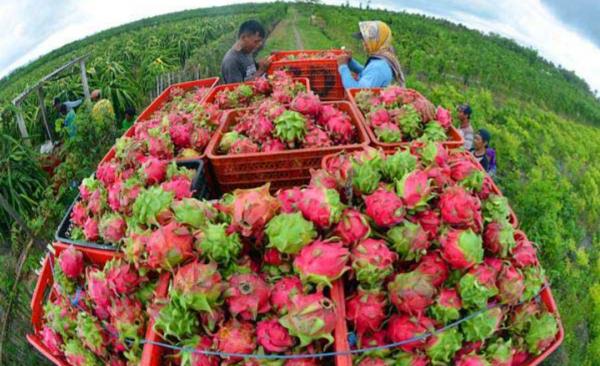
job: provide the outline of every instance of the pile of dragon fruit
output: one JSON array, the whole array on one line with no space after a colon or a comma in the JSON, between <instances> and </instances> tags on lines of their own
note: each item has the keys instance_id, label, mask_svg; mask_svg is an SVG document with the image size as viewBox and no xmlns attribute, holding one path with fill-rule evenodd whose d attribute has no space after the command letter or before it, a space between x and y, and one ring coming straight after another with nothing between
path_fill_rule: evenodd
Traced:
<instances>
[{"instance_id":1,"label":"pile of dragon fruit","mask_svg":"<svg viewBox=\"0 0 600 366\"><path fill-rule=\"evenodd\" d=\"M221 110L227 109L251 107L266 98L269 98L279 103L285 104L289 103L298 93L306 91L306 87L303 83L296 81L284 71L277 71L265 78L259 78L250 83L243 83L230 90L225 89L216 93L213 103Z\"/></svg>"},{"instance_id":2,"label":"pile of dragon fruit","mask_svg":"<svg viewBox=\"0 0 600 366\"><path fill-rule=\"evenodd\" d=\"M291 54L286 55L276 60L277 62L282 61L287 61L310 60L335 60L339 53L331 51L320 51L322 52L309 53L303 52Z\"/></svg>"},{"instance_id":3,"label":"pile of dragon fruit","mask_svg":"<svg viewBox=\"0 0 600 366\"><path fill-rule=\"evenodd\" d=\"M81 252L72 247L68 247L59 254L54 264L54 281L52 297L44 306L44 324L40 332L40 337L52 355L65 358L70 365L110 365L114 366L139 364L143 346L140 342L144 337L148 320L147 308L152 300L157 276L140 274L132 265L120 259L112 259L102 266L98 266L86 260Z\"/></svg>"},{"instance_id":4,"label":"pile of dragon fruit","mask_svg":"<svg viewBox=\"0 0 600 366\"><path fill-rule=\"evenodd\" d=\"M358 139L357 129L349 115L332 104L322 104L318 96L311 92L301 92L286 106L270 98L263 101L254 108L238 114L228 132L224 133L218 144L218 152L222 154L237 154L261 152L274 152L293 149L319 148L356 143Z\"/></svg>"},{"instance_id":5,"label":"pile of dragon fruit","mask_svg":"<svg viewBox=\"0 0 600 366\"><path fill-rule=\"evenodd\" d=\"M461 153L450 155L440 145L413 143L410 149L385 156L380 151L370 150L352 155L341 155L326 161L326 170L314 174L311 187L328 187L329 195L337 197L337 192L346 192L347 208L336 201L326 200L319 211L338 222L335 233L350 252L346 285L346 317L350 329L357 337L356 348L367 348L405 341L399 348L367 353L354 362L361 365L386 365L390 359L401 365L522 365L545 350L555 339L558 329L557 319L536 298L546 282L537 257L536 247L520 232L515 230L509 221L510 210L506 198L493 194L490 182L473 162ZM439 329L471 315L465 322L424 339L411 342L407 340L435 329Z\"/></svg>"},{"instance_id":6,"label":"pile of dragon fruit","mask_svg":"<svg viewBox=\"0 0 600 366\"><path fill-rule=\"evenodd\" d=\"M378 140L384 143L396 143L417 140L428 142L447 141L447 131L451 125L451 113L442 107L437 108L422 95L414 90L392 85L379 91L363 90L357 93L354 98L359 108L365 117L367 123L367 127L371 129Z\"/></svg>"}]
</instances>

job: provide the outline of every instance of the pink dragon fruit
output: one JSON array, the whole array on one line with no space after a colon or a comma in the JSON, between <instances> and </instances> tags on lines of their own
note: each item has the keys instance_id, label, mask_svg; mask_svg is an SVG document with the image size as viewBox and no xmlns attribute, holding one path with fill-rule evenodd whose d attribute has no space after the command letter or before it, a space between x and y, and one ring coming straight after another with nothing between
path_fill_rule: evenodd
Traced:
<instances>
[{"instance_id":1,"label":"pink dragon fruit","mask_svg":"<svg viewBox=\"0 0 600 366\"><path fill-rule=\"evenodd\" d=\"M294 344L294 341L288 332L287 329L280 325L277 319L271 319L267 320L258 321L256 331L258 344L264 348L268 352L275 352L279 353L288 351Z\"/></svg>"},{"instance_id":2,"label":"pink dragon fruit","mask_svg":"<svg viewBox=\"0 0 600 366\"><path fill-rule=\"evenodd\" d=\"M101 214L105 207L106 203L106 191L102 188L101 188L93 192L92 192L88 201L87 207L91 214L97 216Z\"/></svg>"},{"instance_id":3,"label":"pink dragon fruit","mask_svg":"<svg viewBox=\"0 0 600 366\"><path fill-rule=\"evenodd\" d=\"M253 88L254 86L255 93L263 94L267 94L271 91L271 86L269 82L266 78L257 78L254 82Z\"/></svg>"},{"instance_id":4,"label":"pink dragon fruit","mask_svg":"<svg viewBox=\"0 0 600 366\"><path fill-rule=\"evenodd\" d=\"M460 298L456 289L444 288L440 292L435 302L435 304L430 307L430 312L432 317L439 322L446 324L452 321L454 321L460 318L460 311L462 307L462 303Z\"/></svg>"},{"instance_id":5,"label":"pink dragon fruit","mask_svg":"<svg viewBox=\"0 0 600 366\"><path fill-rule=\"evenodd\" d=\"M380 331L376 332L366 332L358 338L358 343L359 347L364 348L368 348L386 345L390 343L387 339L387 332L385 328Z\"/></svg>"},{"instance_id":6,"label":"pink dragon fruit","mask_svg":"<svg viewBox=\"0 0 600 366\"><path fill-rule=\"evenodd\" d=\"M391 117L387 110L383 108L379 108L371 112L367 115L367 119L369 122L371 127L376 128L374 127L379 127L386 124L393 124Z\"/></svg>"},{"instance_id":7,"label":"pink dragon fruit","mask_svg":"<svg viewBox=\"0 0 600 366\"><path fill-rule=\"evenodd\" d=\"M391 122L382 123L374 128L374 133L378 140L384 143L394 143L402 141L402 133L400 129L396 124Z\"/></svg>"},{"instance_id":8,"label":"pink dragon fruit","mask_svg":"<svg viewBox=\"0 0 600 366\"><path fill-rule=\"evenodd\" d=\"M122 344L125 344L125 339L130 339L139 340L144 334L145 329L144 324L144 311L142 308L142 304L139 300L126 297L117 297L110 308L111 324L115 329Z\"/></svg>"},{"instance_id":9,"label":"pink dragon fruit","mask_svg":"<svg viewBox=\"0 0 600 366\"><path fill-rule=\"evenodd\" d=\"M106 280L106 276L104 272L94 268L88 267L86 274L87 293L89 297L96 305L94 309L97 316L101 319L106 319L109 315L109 310L113 296Z\"/></svg>"},{"instance_id":10,"label":"pink dragon fruit","mask_svg":"<svg viewBox=\"0 0 600 366\"><path fill-rule=\"evenodd\" d=\"M415 270L418 271L424 275L428 276L433 286L438 287L442 285L445 282L449 275L449 270L447 266L445 261L441 257L439 251L435 251L431 252L421 258L421 260Z\"/></svg>"},{"instance_id":11,"label":"pink dragon fruit","mask_svg":"<svg viewBox=\"0 0 600 366\"><path fill-rule=\"evenodd\" d=\"M120 212L121 208L120 196L123 185L124 186L123 182L118 181L114 183L109 189L107 198L108 204L111 209L116 212ZM85 210L81 213L85 214ZM73 213L71 218L73 221ZM73 211L75 213L75 206Z\"/></svg>"},{"instance_id":12,"label":"pink dragon fruit","mask_svg":"<svg viewBox=\"0 0 600 366\"><path fill-rule=\"evenodd\" d=\"M251 354L257 346L256 343L255 330L252 324L247 322L238 322L235 320L231 320L220 328L215 336L214 341L218 350L224 353L247 354ZM238 357L231 357L226 359L224 364L228 365L239 361L242 359Z\"/></svg>"},{"instance_id":13,"label":"pink dragon fruit","mask_svg":"<svg viewBox=\"0 0 600 366\"><path fill-rule=\"evenodd\" d=\"M425 352L433 364L438 365L450 365L453 357L461 348L463 339L462 335L457 328L451 328L442 332L436 333L428 338L425 347Z\"/></svg>"},{"instance_id":14,"label":"pink dragon fruit","mask_svg":"<svg viewBox=\"0 0 600 366\"><path fill-rule=\"evenodd\" d=\"M284 264L284 262L288 259L286 255L275 248L269 248L265 250L263 257L263 263L267 265L271 265L278 266Z\"/></svg>"},{"instance_id":15,"label":"pink dragon fruit","mask_svg":"<svg viewBox=\"0 0 600 366\"><path fill-rule=\"evenodd\" d=\"M418 222L421 226L427 233L430 241L437 238L440 225L440 216L438 212L433 210L427 210L418 212L413 216L414 220Z\"/></svg>"},{"instance_id":16,"label":"pink dragon fruit","mask_svg":"<svg viewBox=\"0 0 600 366\"><path fill-rule=\"evenodd\" d=\"M317 226L321 228L327 228L336 223L340 220L343 209L338 192L332 189L328 189L323 187L316 187L312 186L304 189L302 193L302 198L298 203L298 209L301 211L305 218L311 221Z\"/></svg>"},{"instance_id":17,"label":"pink dragon fruit","mask_svg":"<svg viewBox=\"0 0 600 366\"><path fill-rule=\"evenodd\" d=\"M99 165L96 172L96 176L99 181L107 188L117 180L118 174L118 164L111 162L107 162Z\"/></svg>"},{"instance_id":18,"label":"pink dragon fruit","mask_svg":"<svg viewBox=\"0 0 600 366\"><path fill-rule=\"evenodd\" d=\"M394 249L400 256L404 260L408 261L415 260L419 260L421 256L425 254L431 243L428 238L427 232L422 228L420 224L406 221L388 230L386 235L391 242Z\"/></svg>"},{"instance_id":19,"label":"pink dragon fruit","mask_svg":"<svg viewBox=\"0 0 600 366\"><path fill-rule=\"evenodd\" d=\"M62 337L58 333L46 326L44 326L40 332L40 336L44 345L45 345L52 355L57 356L62 354L61 350L62 344L63 346L63 341Z\"/></svg>"},{"instance_id":20,"label":"pink dragon fruit","mask_svg":"<svg viewBox=\"0 0 600 366\"><path fill-rule=\"evenodd\" d=\"M396 343L405 341L427 332L428 330L433 329L433 322L429 318L422 316L414 317L410 317L406 315L400 315L394 314L390 319L387 325L387 336L390 341ZM413 342L402 344L399 348L407 352L413 352L423 347L424 345L424 340L416 340Z\"/></svg>"},{"instance_id":21,"label":"pink dragon fruit","mask_svg":"<svg viewBox=\"0 0 600 366\"><path fill-rule=\"evenodd\" d=\"M430 197L431 187L430 189L427 173L421 170L416 170L404 176L396 185L396 190L398 194L403 200L406 207L410 209L417 209L426 206L427 201Z\"/></svg>"},{"instance_id":22,"label":"pink dragon fruit","mask_svg":"<svg viewBox=\"0 0 600 366\"><path fill-rule=\"evenodd\" d=\"M511 254L515 246L514 231L513 227L506 221L501 222L493 221L486 225L483 237L483 241L485 248L492 254L505 258Z\"/></svg>"},{"instance_id":23,"label":"pink dragon fruit","mask_svg":"<svg viewBox=\"0 0 600 366\"><path fill-rule=\"evenodd\" d=\"M518 304L525 290L525 286L523 274L511 264L507 263L503 267L498 276L497 282L498 290L499 290L498 297L501 303L510 305L514 305Z\"/></svg>"},{"instance_id":24,"label":"pink dragon fruit","mask_svg":"<svg viewBox=\"0 0 600 366\"><path fill-rule=\"evenodd\" d=\"M165 179L167 171L167 167L169 163L167 160L161 160L157 158L153 157L149 157L140 169L140 175L145 183L147 185L151 185L156 184L161 182Z\"/></svg>"},{"instance_id":25,"label":"pink dragon fruit","mask_svg":"<svg viewBox=\"0 0 600 366\"><path fill-rule=\"evenodd\" d=\"M257 274L239 274L231 277L229 281L229 288L225 291L224 295L230 312L235 316L239 315L242 320L256 320L257 314L263 314L269 311L271 307L269 302L270 296L270 288Z\"/></svg>"},{"instance_id":26,"label":"pink dragon fruit","mask_svg":"<svg viewBox=\"0 0 600 366\"><path fill-rule=\"evenodd\" d=\"M496 333L501 325L505 315L503 309L499 307L495 307L485 311L466 321L461 324L461 330L466 341L469 342L483 341Z\"/></svg>"},{"instance_id":27,"label":"pink dragon fruit","mask_svg":"<svg viewBox=\"0 0 600 366\"><path fill-rule=\"evenodd\" d=\"M512 339L509 339L506 341L499 337L495 342L488 345L485 351L486 357L489 362L491 366L512 366L513 359L513 355L515 351L512 346Z\"/></svg>"},{"instance_id":28,"label":"pink dragon fruit","mask_svg":"<svg viewBox=\"0 0 600 366\"><path fill-rule=\"evenodd\" d=\"M445 129L448 129L452 124L452 120L451 113L446 109L440 106L437 107L436 113L435 120L439 122L441 126Z\"/></svg>"},{"instance_id":29,"label":"pink dragon fruit","mask_svg":"<svg viewBox=\"0 0 600 366\"><path fill-rule=\"evenodd\" d=\"M331 146L334 144L327 133L318 127L313 127L309 128L304 138L303 145L306 148L319 148Z\"/></svg>"},{"instance_id":30,"label":"pink dragon fruit","mask_svg":"<svg viewBox=\"0 0 600 366\"><path fill-rule=\"evenodd\" d=\"M275 194L280 204L281 208L281 212L286 213L290 213L295 212L298 208L298 204L302 198L302 190L298 187L295 187L287 189L280 190Z\"/></svg>"},{"instance_id":31,"label":"pink dragon fruit","mask_svg":"<svg viewBox=\"0 0 600 366\"><path fill-rule=\"evenodd\" d=\"M273 124L270 120L263 116L259 116L256 120L254 120L248 132L248 136L255 141L264 141L271 136L271 134L274 128Z\"/></svg>"},{"instance_id":32,"label":"pink dragon fruit","mask_svg":"<svg viewBox=\"0 0 600 366\"><path fill-rule=\"evenodd\" d=\"M211 350L213 343L210 337L206 336L201 337L199 336L195 336L190 339L183 342L183 346L197 351L199 352L195 352L184 350L180 351L181 365L196 366L219 366L219 361L218 357L206 355L199 351L206 351Z\"/></svg>"},{"instance_id":33,"label":"pink dragon fruit","mask_svg":"<svg viewBox=\"0 0 600 366\"><path fill-rule=\"evenodd\" d=\"M83 228L84 235L87 241L96 241L99 239L99 235L98 224L96 220L94 218L88 217L85 222Z\"/></svg>"},{"instance_id":34,"label":"pink dragon fruit","mask_svg":"<svg viewBox=\"0 0 600 366\"><path fill-rule=\"evenodd\" d=\"M173 144L168 134L165 134L161 129L155 128L157 129L149 129L149 137L146 141L147 146L150 156L162 159L172 159L173 155Z\"/></svg>"},{"instance_id":35,"label":"pink dragon fruit","mask_svg":"<svg viewBox=\"0 0 600 366\"><path fill-rule=\"evenodd\" d=\"M205 264L197 261L194 261L179 268L174 277L171 292L171 298L178 303L185 309L189 308L199 312L213 312L223 291L224 291L226 286L217 270L217 263L211 262Z\"/></svg>"},{"instance_id":36,"label":"pink dragon fruit","mask_svg":"<svg viewBox=\"0 0 600 366\"><path fill-rule=\"evenodd\" d=\"M176 200L181 200L184 198L189 198L192 196L191 183L192 183L190 179L184 176L177 176L172 179L161 184L161 188L166 192L172 192Z\"/></svg>"},{"instance_id":37,"label":"pink dragon fruit","mask_svg":"<svg viewBox=\"0 0 600 366\"><path fill-rule=\"evenodd\" d=\"M100 236L105 242L110 243L119 243L124 236L127 229L127 225L124 219L119 214L115 213L111 213L104 215L101 219L99 227Z\"/></svg>"},{"instance_id":38,"label":"pink dragon fruit","mask_svg":"<svg viewBox=\"0 0 600 366\"><path fill-rule=\"evenodd\" d=\"M171 124L169 127L169 132L171 139L175 146L179 149L187 148L191 146L191 137L194 126L189 123L179 123L175 124Z\"/></svg>"},{"instance_id":39,"label":"pink dragon fruit","mask_svg":"<svg viewBox=\"0 0 600 366\"><path fill-rule=\"evenodd\" d=\"M520 238L517 242L516 246L512 254L512 261L514 265L518 268L523 268L531 266L536 266L540 264L537 257L537 251L533 244L525 238Z\"/></svg>"},{"instance_id":40,"label":"pink dragon fruit","mask_svg":"<svg viewBox=\"0 0 600 366\"><path fill-rule=\"evenodd\" d=\"M117 182L111 186L108 192L108 201L110 208L114 211L122 213L127 215L131 215L131 206L136 199L142 187L142 183L136 178L131 178L124 182Z\"/></svg>"},{"instance_id":41,"label":"pink dragon fruit","mask_svg":"<svg viewBox=\"0 0 600 366\"><path fill-rule=\"evenodd\" d=\"M355 127L350 120L346 115L340 115L335 117L328 120L325 125L326 129L330 134L333 140L338 144L348 144L352 142L356 133Z\"/></svg>"},{"instance_id":42,"label":"pink dragon fruit","mask_svg":"<svg viewBox=\"0 0 600 366\"><path fill-rule=\"evenodd\" d=\"M322 106L319 116L317 120L317 123L322 126L325 126L328 120L335 117L336 117L343 113L338 109L333 106L333 105L328 104Z\"/></svg>"},{"instance_id":43,"label":"pink dragon fruit","mask_svg":"<svg viewBox=\"0 0 600 366\"><path fill-rule=\"evenodd\" d=\"M480 191L482 187L485 175L483 171L479 167L469 160L459 156L458 160L454 159L450 159L451 176L454 181L467 188L476 191Z\"/></svg>"},{"instance_id":44,"label":"pink dragon fruit","mask_svg":"<svg viewBox=\"0 0 600 366\"><path fill-rule=\"evenodd\" d=\"M231 201L227 203L221 201L215 207L219 210L231 216L231 227L245 237L253 237L262 238L264 228L267 223L277 212L279 208L279 201L269 193L270 183L264 185L253 189L237 189L233 192Z\"/></svg>"},{"instance_id":45,"label":"pink dragon fruit","mask_svg":"<svg viewBox=\"0 0 600 366\"><path fill-rule=\"evenodd\" d=\"M79 277L83 272L84 266L84 261L83 254L79 251L73 246L69 246L68 248L60 253L58 257L58 262L63 272L67 277L71 279L75 279Z\"/></svg>"},{"instance_id":46,"label":"pink dragon fruit","mask_svg":"<svg viewBox=\"0 0 600 366\"><path fill-rule=\"evenodd\" d=\"M333 281L341 277L349 268L347 264L350 254L347 248L345 248L341 242L316 240L303 248L294 260L294 267L296 271L300 276L303 282L313 283L320 287L325 286L331 287Z\"/></svg>"},{"instance_id":47,"label":"pink dragon fruit","mask_svg":"<svg viewBox=\"0 0 600 366\"><path fill-rule=\"evenodd\" d=\"M553 315L547 312L545 312L538 316L534 317L531 319L528 331L525 336L525 340L528 348L528 352L533 355L539 355L551 345L555 340L559 329L557 320Z\"/></svg>"},{"instance_id":48,"label":"pink dragon fruit","mask_svg":"<svg viewBox=\"0 0 600 366\"><path fill-rule=\"evenodd\" d=\"M145 280L130 264L122 260L114 259L108 262L107 262L103 270L105 274L105 278L109 288L113 291L115 295L131 294L132 292L136 291L141 282Z\"/></svg>"},{"instance_id":49,"label":"pink dragon fruit","mask_svg":"<svg viewBox=\"0 0 600 366\"><path fill-rule=\"evenodd\" d=\"M89 350L86 347L79 339L74 338L66 341L64 349L65 358L69 365L78 366L96 365L101 364L97 357Z\"/></svg>"},{"instance_id":50,"label":"pink dragon fruit","mask_svg":"<svg viewBox=\"0 0 600 366\"><path fill-rule=\"evenodd\" d=\"M432 283L430 276L425 275L418 270L405 273L397 273L393 281L389 282L387 286L391 303L401 312L418 315L423 314L427 307L433 303L437 289Z\"/></svg>"},{"instance_id":51,"label":"pink dragon fruit","mask_svg":"<svg viewBox=\"0 0 600 366\"><path fill-rule=\"evenodd\" d=\"M309 185L314 186L322 187L330 189L337 189L337 181L334 176L329 173L325 170L321 169L317 170L310 168L311 179Z\"/></svg>"},{"instance_id":52,"label":"pink dragon fruit","mask_svg":"<svg viewBox=\"0 0 600 366\"><path fill-rule=\"evenodd\" d=\"M480 264L472 268L460 279L458 287L464 308L480 309L487 306L488 300L498 294L498 289L496 286L496 280L498 274L494 268L485 264Z\"/></svg>"},{"instance_id":53,"label":"pink dragon fruit","mask_svg":"<svg viewBox=\"0 0 600 366\"><path fill-rule=\"evenodd\" d=\"M192 250L193 238L188 229L175 222L172 222L167 225L160 227L152 233L146 245L148 256L147 262L149 267L153 269L162 269L172 271L174 267L192 256Z\"/></svg>"},{"instance_id":54,"label":"pink dragon fruit","mask_svg":"<svg viewBox=\"0 0 600 366\"><path fill-rule=\"evenodd\" d=\"M352 208L347 208L343 213L340 220L335 229L335 234L340 237L343 243L349 246L362 240L368 238L371 232L370 227L365 216L358 211Z\"/></svg>"},{"instance_id":55,"label":"pink dragon fruit","mask_svg":"<svg viewBox=\"0 0 600 366\"><path fill-rule=\"evenodd\" d=\"M385 241L374 239L365 239L353 248L351 254L351 262L358 281L364 288L378 288L387 277L393 273L394 269L394 263L398 258L397 254L391 251L388 247Z\"/></svg>"},{"instance_id":56,"label":"pink dragon fruit","mask_svg":"<svg viewBox=\"0 0 600 366\"><path fill-rule=\"evenodd\" d=\"M85 222L88 217L87 210L84 204L80 201L78 201L73 207L70 218L73 223L78 226L81 227L83 226Z\"/></svg>"},{"instance_id":57,"label":"pink dragon fruit","mask_svg":"<svg viewBox=\"0 0 600 366\"><path fill-rule=\"evenodd\" d=\"M321 108L321 103L318 96L310 92L304 92L298 94L292 101L290 106L292 110L296 111L303 114L308 115L315 117L319 115Z\"/></svg>"},{"instance_id":58,"label":"pink dragon fruit","mask_svg":"<svg viewBox=\"0 0 600 366\"><path fill-rule=\"evenodd\" d=\"M483 341L475 341L471 342L466 342L464 343L462 348L456 352L455 356L455 360L459 359L464 356L473 353L479 353L481 352L484 345Z\"/></svg>"},{"instance_id":59,"label":"pink dragon fruit","mask_svg":"<svg viewBox=\"0 0 600 366\"><path fill-rule=\"evenodd\" d=\"M299 295L293 298L292 302L292 306L288 309L288 313L279 319L280 324L284 326L291 335L300 339L299 347L305 347L316 340L322 339L326 339L329 346L334 340L332 334L336 325L336 310L333 303L329 299L325 298L321 292L308 295Z\"/></svg>"},{"instance_id":60,"label":"pink dragon fruit","mask_svg":"<svg viewBox=\"0 0 600 366\"><path fill-rule=\"evenodd\" d=\"M265 140L261 146L261 151L264 152L275 152L282 151L286 150L286 146L281 140L274 138L270 138Z\"/></svg>"},{"instance_id":61,"label":"pink dragon fruit","mask_svg":"<svg viewBox=\"0 0 600 366\"><path fill-rule=\"evenodd\" d=\"M191 146L196 150L200 152L204 151L205 148L209 143L212 136L212 132L206 128L195 128L192 132L190 138Z\"/></svg>"},{"instance_id":62,"label":"pink dragon fruit","mask_svg":"<svg viewBox=\"0 0 600 366\"><path fill-rule=\"evenodd\" d=\"M458 359L456 361L455 365L458 366L489 366L489 364L483 356L474 354L468 354L470 355L465 355Z\"/></svg>"},{"instance_id":63,"label":"pink dragon fruit","mask_svg":"<svg viewBox=\"0 0 600 366\"><path fill-rule=\"evenodd\" d=\"M259 151L259 146L247 138L242 138L232 143L231 147L228 154L242 154L255 153Z\"/></svg>"},{"instance_id":64,"label":"pink dragon fruit","mask_svg":"<svg viewBox=\"0 0 600 366\"><path fill-rule=\"evenodd\" d=\"M383 322L387 317L387 310L386 312L387 301L385 293L378 291L366 291L359 288L357 294L346 301L346 318L353 323L356 332L359 337L368 332L374 333L378 332Z\"/></svg>"},{"instance_id":65,"label":"pink dragon fruit","mask_svg":"<svg viewBox=\"0 0 600 366\"><path fill-rule=\"evenodd\" d=\"M106 352L106 346L108 342L108 336L97 319L86 312L79 312L77 318L77 336L88 349L98 356L103 356Z\"/></svg>"},{"instance_id":66,"label":"pink dragon fruit","mask_svg":"<svg viewBox=\"0 0 600 366\"><path fill-rule=\"evenodd\" d=\"M291 276L289 277L284 277L276 282L272 287L270 301L273 308L280 314L286 314L292 303L294 296L303 295L303 288L301 280L295 276Z\"/></svg>"},{"instance_id":67,"label":"pink dragon fruit","mask_svg":"<svg viewBox=\"0 0 600 366\"><path fill-rule=\"evenodd\" d=\"M466 270L474 265L483 261L483 250L481 237L470 229L466 230L460 230L450 229L447 233L440 238L440 242L442 250L442 255L443 257L453 269Z\"/></svg>"},{"instance_id":68,"label":"pink dragon fruit","mask_svg":"<svg viewBox=\"0 0 600 366\"><path fill-rule=\"evenodd\" d=\"M374 222L377 226L384 227L389 227L398 224L404 220L404 207L402 199L397 194L382 187L380 187L370 195L364 197L365 208L365 212Z\"/></svg>"},{"instance_id":69,"label":"pink dragon fruit","mask_svg":"<svg viewBox=\"0 0 600 366\"><path fill-rule=\"evenodd\" d=\"M482 225L481 208L481 204L478 198L469 194L462 187L454 186L445 190L440 197L439 207L443 221L458 228L471 228L476 232L480 232Z\"/></svg>"}]
</instances>

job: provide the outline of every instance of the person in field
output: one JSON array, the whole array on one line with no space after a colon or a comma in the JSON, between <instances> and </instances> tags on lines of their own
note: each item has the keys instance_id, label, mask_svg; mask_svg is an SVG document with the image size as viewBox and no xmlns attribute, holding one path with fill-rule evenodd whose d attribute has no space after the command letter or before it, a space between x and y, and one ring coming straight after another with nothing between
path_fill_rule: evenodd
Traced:
<instances>
[{"instance_id":1,"label":"person in field","mask_svg":"<svg viewBox=\"0 0 600 366\"><path fill-rule=\"evenodd\" d=\"M473 147L471 151L472 155L476 158L489 175L493 177L496 172L496 153L494 149L489 146L491 136L490 132L485 129L480 129L474 137L473 143Z\"/></svg>"},{"instance_id":2,"label":"person in field","mask_svg":"<svg viewBox=\"0 0 600 366\"><path fill-rule=\"evenodd\" d=\"M342 82L345 88L362 88L385 87L394 81L404 88L405 84L404 75L392 44L392 35L391 30L386 23L379 21L364 21L359 23L360 32L354 33L353 36L362 41L365 50L368 56L368 60L364 66L359 63L353 58L350 52L338 56L338 70L341 76ZM358 81L353 77L352 72L358 74Z\"/></svg>"},{"instance_id":3,"label":"person in field","mask_svg":"<svg viewBox=\"0 0 600 366\"><path fill-rule=\"evenodd\" d=\"M472 112L471 107L467 104L463 104L457 107L458 117L460 122L459 131L464 140L464 144L463 146L465 150L469 151L473 148L474 132L470 120Z\"/></svg>"},{"instance_id":4,"label":"person in field","mask_svg":"<svg viewBox=\"0 0 600 366\"><path fill-rule=\"evenodd\" d=\"M224 56L221 66L222 81L225 83L238 83L254 79L265 74L269 64L268 58L257 63L255 60L255 54L259 51L263 44L266 34L265 30L259 22L254 20L250 20L241 24L238 33L238 38L236 42L228 52Z\"/></svg>"},{"instance_id":5,"label":"person in field","mask_svg":"<svg viewBox=\"0 0 600 366\"><path fill-rule=\"evenodd\" d=\"M121 125L121 129L124 133L126 131L132 126L135 121L135 109L130 106L125 109L124 118Z\"/></svg>"}]
</instances>

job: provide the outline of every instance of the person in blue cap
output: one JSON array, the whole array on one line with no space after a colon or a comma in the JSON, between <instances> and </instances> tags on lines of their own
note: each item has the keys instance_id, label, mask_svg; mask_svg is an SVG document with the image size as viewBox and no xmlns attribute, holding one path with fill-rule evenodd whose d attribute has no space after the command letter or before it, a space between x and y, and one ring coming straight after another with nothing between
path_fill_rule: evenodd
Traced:
<instances>
[{"instance_id":1,"label":"person in blue cap","mask_svg":"<svg viewBox=\"0 0 600 366\"><path fill-rule=\"evenodd\" d=\"M464 144L463 146L465 150L470 151L473 147L474 132L470 121L472 110L469 104L463 104L457 107L459 122L460 120L459 132L462 136L464 140Z\"/></svg>"},{"instance_id":2,"label":"person in blue cap","mask_svg":"<svg viewBox=\"0 0 600 366\"><path fill-rule=\"evenodd\" d=\"M471 151L472 155L475 157L490 176L494 176L496 172L496 153L494 149L489 146L491 136L490 132L485 129L479 129L475 135L473 141L473 147Z\"/></svg>"}]
</instances>

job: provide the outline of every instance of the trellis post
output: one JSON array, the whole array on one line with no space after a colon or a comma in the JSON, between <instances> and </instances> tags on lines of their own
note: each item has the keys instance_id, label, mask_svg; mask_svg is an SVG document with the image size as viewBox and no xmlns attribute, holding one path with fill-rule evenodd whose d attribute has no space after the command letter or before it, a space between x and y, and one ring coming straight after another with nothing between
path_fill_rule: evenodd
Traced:
<instances>
[{"instance_id":1,"label":"trellis post","mask_svg":"<svg viewBox=\"0 0 600 366\"><path fill-rule=\"evenodd\" d=\"M90 100L90 93L87 76L85 64L85 60L84 58L80 60L79 65L80 65L81 77L83 88L84 96L87 102L88 101Z\"/></svg>"}]
</instances>

